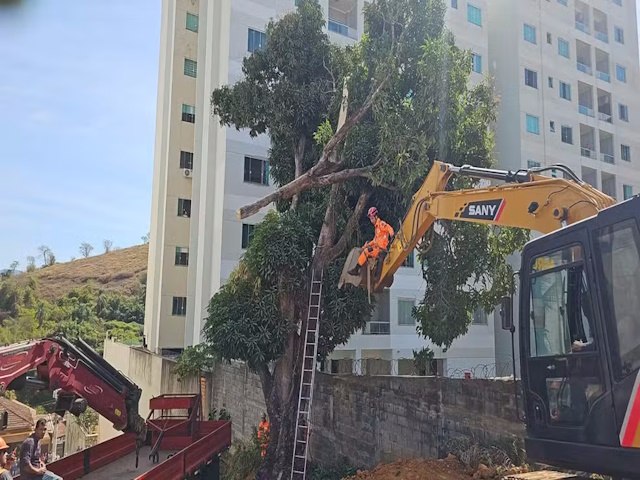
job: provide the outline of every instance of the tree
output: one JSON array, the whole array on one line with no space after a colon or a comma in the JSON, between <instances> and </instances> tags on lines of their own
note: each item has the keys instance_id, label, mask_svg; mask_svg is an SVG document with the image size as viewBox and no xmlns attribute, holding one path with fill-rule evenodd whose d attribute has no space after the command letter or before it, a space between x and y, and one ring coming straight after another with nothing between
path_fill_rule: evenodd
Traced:
<instances>
[{"instance_id":1,"label":"tree","mask_svg":"<svg viewBox=\"0 0 640 480\"><path fill-rule=\"evenodd\" d=\"M50 266L54 264L55 264L55 256L51 249L47 246L45 245L41 245L38 249L42 258L43 262L43 266Z\"/></svg>"},{"instance_id":2,"label":"tree","mask_svg":"<svg viewBox=\"0 0 640 480\"><path fill-rule=\"evenodd\" d=\"M244 79L231 87L225 86L212 93L213 109L223 124L248 130L253 137L268 132L271 140L269 159L271 176L278 188L274 192L238 211L242 219L273 203L276 207L257 228L242 260L226 284L211 299L203 336L215 353L224 359L242 359L259 375L271 423L271 441L261 470L269 479L289 474L303 345L307 307L311 272L324 271L324 280L319 345L321 358L346 339L368 319L371 309L363 290L349 287L338 291L337 282L347 250L373 234L371 224L362 218L366 207L376 205L384 219L401 218L412 196L436 158L456 164L490 166L493 143L489 127L494 120L495 104L492 89L486 83L470 89L471 53L459 50L444 27L445 4L440 0L376 0L365 6L365 37L354 47L341 48L330 44L322 29L322 12L316 1L302 0L297 11L267 25L267 46L243 61ZM493 275L506 272L503 258L491 251L482 265L493 269L480 277L491 290L489 295L464 290L480 268L468 256L485 257L474 248L441 249L444 261L471 263L476 266L465 270L471 277L456 276L449 297L425 296L425 302L436 302L433 309L415 312L426 326L420 332L445 344L465 328L454 328L449 336L439 334L443 319L467 327L473 306L497 295L504 286ZM475 226L471 231L491 249L496 244L506 250L517 247L514 235ZM442 238L452 244L464 240L466 230L441 223ZM422 253L427 282L436 281L437 268L431 253ZM453 311L445 303L451 299L462 302L463 308Z\"/></svg>"},{"instance_id":3,"label":"tree","mask_svg":"<svg viewBox=\"0 0 640 480\"><path fill-rule=\"evenodd\" d=\"M36 268L35 261L35 257L31 256L28 256L26 257L27 261L26 272L31 272L35 270Z\"/></svg>"},{"instance_id":4,"label":"tree","mask_svg":"<svg viewBox=\"0 0 640 480\"><path fill-rule=\"evenodd\" d=\"M92 245L86 242L84 242L80 244L79 250L81 254L84 258L88 258L89 257L91 252L94 248Z\"/></svg>"},{"instance_id":5,"label":"tree","mask_svg":"<svg viewBox=\"0 0 640 480\"><path fill-rule=\"evenodd\" d=\"M104 253L108 253L112 250L113 244L114 243L110 240L106 239L103 241Z\"/></svg>"},{"instance_id":6,"label":"tree","mask_svg":"<svg viewBox=\"0 0 640 480\"><path fill-rule=\"evenodd\" d=\"M143 244L148 244L150 240L150 232L146 232L148 233L144 235L141 238Z\"/></svg>"}]
</instances>

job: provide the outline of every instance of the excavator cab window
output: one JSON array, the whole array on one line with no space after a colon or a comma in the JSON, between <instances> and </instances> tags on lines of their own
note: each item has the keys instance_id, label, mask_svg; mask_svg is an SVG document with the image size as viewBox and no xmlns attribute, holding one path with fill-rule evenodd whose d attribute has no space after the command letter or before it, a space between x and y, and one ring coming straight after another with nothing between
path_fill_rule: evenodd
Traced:
<instances>
[{"instance_id":1,"label":"excavator cab window","mask_svg":"<svg viewBox=\"0 0 640 480\"><path fill-rule=\"evenodd\" d=\"M639 319L640 303L640 233L635 219L629 219L603 228L595 233L597 253L603 279L603 300L610 327L614 332L611 344L613 372L617 381L640 369L640 323Z\"/></svg>"}]
</instances>

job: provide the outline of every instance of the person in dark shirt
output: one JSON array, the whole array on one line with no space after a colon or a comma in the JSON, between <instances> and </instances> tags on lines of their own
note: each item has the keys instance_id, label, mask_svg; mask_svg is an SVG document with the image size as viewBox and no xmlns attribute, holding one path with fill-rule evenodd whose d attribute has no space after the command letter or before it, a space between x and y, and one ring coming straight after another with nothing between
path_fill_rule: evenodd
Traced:
<instances>
[{"instance_id":1,"label":"person in dark shirt","mask_svg":"<svg viewBox=\"0 0 640 480\"><path fill-rule=\"evenodd\" d=\"M20 478L24 480L63 480L61 477L47 470L42 458L40 443L46 432L46 423L44 419L39 419L36 424L34 433L26 439L22 444L20 455Z\"/></svg>"}]
</instances>

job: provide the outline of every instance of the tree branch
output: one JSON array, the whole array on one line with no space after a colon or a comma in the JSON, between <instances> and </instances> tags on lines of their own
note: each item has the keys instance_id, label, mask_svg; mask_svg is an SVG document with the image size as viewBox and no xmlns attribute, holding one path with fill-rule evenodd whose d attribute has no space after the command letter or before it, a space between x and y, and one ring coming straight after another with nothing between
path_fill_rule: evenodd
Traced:
<instances>
[{"instance_id":1,"label":"tree branch","mask_svg":"<svg viewBox=\"0 0 640 480\"><path fill-rule=\"evenodd\" d=\"M345 227L345 228L341 237L332 247L325 252L323 252L323 260L326 265L331 262L340 255L347 245L349 239L353 233L363 213L371 194L370 190L361 193L355 208Z\"/></svg>"},{"instance_id":2,"label":"tree branch","mask_svg":"<svg viewBox=\"0 0 640 480\"><path fill-rule=\"evenodd\" d=\"M345 139L351 129L361 121L371 108L375 99L380 93L390 78L389 73L369 95L362 106L349 118L345 122L331 138L324 148L319 162L303 174L274 192L253 203L240 208L237 212L237 218L244 219L255 214L261 209L275 201L288 199L311 188L328 185L359 176L367 176L362 173L369 173L379 162L370 167L363 167L359 172L354 174L354 170L345 170L336 174L342 174L333 181L331 176L337 173L328 174L336 165L329 158L335 158L334 153L337 148ZM318 177L324 175L325 178L320 182L316 181Z\"/></svg>"},{"instance_id":3,"label":"tree branch","mask_svg":"<svg viewBox=\"0 0 640 480\"><path fill-rule=\"evenodd\" d=\"M322 187L344 182L350 179L360 177L369 178L373 170L381 164L381 160L370 166L353 169L342 170L337 172L328 173L321 176L314 176L311 169L300 177L259 200L253 203L239 209L237 214L240 220L246 218L256 213L262 208L276 201L288 199L295 195L312 188Z\"/></svg>"},{"instance_id":4,"label":"tree branch","mask_svg":"<svg viewBox=\"0 0 640 480\"><path fill-rule=\"evenodd\" d=\"M303 166L302 166L305 148L306 141L304 136L301 136L295 149L294 155L295 169L295 179L301 176L303 172L302 171ZM294 209L296 208L299 200L299 196L300 195L296 194L293 196L291 208Z\"/></svg>"}]
</instances>

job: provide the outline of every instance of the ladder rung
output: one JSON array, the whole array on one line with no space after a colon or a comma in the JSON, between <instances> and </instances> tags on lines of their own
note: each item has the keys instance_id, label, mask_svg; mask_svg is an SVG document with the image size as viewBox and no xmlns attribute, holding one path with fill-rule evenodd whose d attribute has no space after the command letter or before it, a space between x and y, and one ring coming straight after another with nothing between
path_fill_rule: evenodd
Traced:
<instances>
[{"instance_id":1,"label":"ladder rung","mask_svg":"<svg viewBox=\"0 0 640 480\"><path fill-rule=\"evenodd\" d=\"M310 397L307 397L303 396L299 398L302 398L300 399L306 400L310 400Z\"/></svg>"},{"instance_id":2,"label":"ladder rung","mask_svg":"<svg viewBox=\"0 0 640 480\"><path fill-rule=\"evenodd\" d=\"M304 425L300 425L296 428L301 428L308 429L308 426Z\"/></svg>"},{"instance_id":3,"label":"ladder rung","mask_svg":"<svg viewBox=\"0 0 640 480\"><path fill-rule=\"evenodd\" d=\"M305 440L297 440L297 443L302 443L306 444L308 442Z\"/></svg>"},{"instance_id":4,"label":"ladder rung","mask_svg":"<svg viewBox=\"0 0 640 480\"><path fill-rule=\"evenodd\" d=\"M302 455L297 455L296 453L295 457L298 458L306 459L306 456Z\"/></svg>"}]
</instances>

